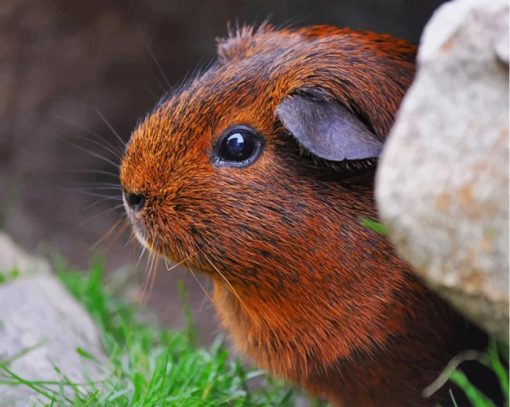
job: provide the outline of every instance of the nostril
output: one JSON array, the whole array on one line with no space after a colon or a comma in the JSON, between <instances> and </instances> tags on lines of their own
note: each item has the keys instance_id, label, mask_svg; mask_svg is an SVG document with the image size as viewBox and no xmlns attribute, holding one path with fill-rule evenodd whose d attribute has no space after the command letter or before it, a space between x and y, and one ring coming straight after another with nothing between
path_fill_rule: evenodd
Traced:
<instances>
[{"instance_id":1,"label":"nostril","mask_svg":"<svg viewBox=\"0 0 510 407\"><path fill-rule=\"evenodd\" d=\"M145 196L142 194L125 192L124 194L127 205L134 211L138 211L142 209L144 205L145 201Z\"/></svg>"}]
</instances>

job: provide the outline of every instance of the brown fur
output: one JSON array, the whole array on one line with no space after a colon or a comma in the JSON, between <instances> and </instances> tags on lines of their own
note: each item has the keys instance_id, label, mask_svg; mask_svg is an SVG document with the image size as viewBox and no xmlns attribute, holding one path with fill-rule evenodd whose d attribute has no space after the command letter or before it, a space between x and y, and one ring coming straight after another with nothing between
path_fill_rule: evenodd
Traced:
<instances>
[{"instance_id":1,"label":"brown fur","mask_svg":"<svg viewBox=\"0 0 510 407\"><path fill-rule=\"evenodd\" d=\"M415 47L387 36L322 26L278 32L266 24L256 31L246 27L218 43L219 61L206 72L161 101L132 134L121 169L121 182L126 191L146 194L145 210L131 218L142 241L156 251L210 275L215 282L214 303L220 318L238 348L264 368L307 389L311 393L339 405L416 405L428 403L421 398L421 389L432 381L454 353L462 321L439 299L426 289L396 256L384 238L360 225L360 217L377 218L373 197L373 169L353 175L347 168L332 168L303 154L276 118L275 110L283 98L295 92L319 92L322 98L338 101L359 116L381 139L387 135L400 102L414 75ZM257 161L245 168L216 167L210 159L213 144L224 130L235 124L248 124L265 139L264 151Z\"/></svg>"}]
</instances>

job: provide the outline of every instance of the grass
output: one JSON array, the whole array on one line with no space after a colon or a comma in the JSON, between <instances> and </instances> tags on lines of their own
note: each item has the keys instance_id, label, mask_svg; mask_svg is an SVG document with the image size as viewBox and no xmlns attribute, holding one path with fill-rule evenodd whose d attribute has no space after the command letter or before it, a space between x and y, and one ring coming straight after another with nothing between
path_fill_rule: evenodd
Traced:
<instances>
[{"instance_id":1,"label":"grass","mask_svg":"<svg viewBox=\"0 0 510 407\"><path fill-rule=\"evenodd\" d=\"M95 262L89 275L60 267L59 276L75 298L83 304L95 321L99 329L110 366L109 372L101 382L89 382L81 385L70 381L63 374L60 382L34 381L24 380L8 367L11 360L0 362L0 384L23 385L30 387L40 396L41 404L51 406L70 405L87 406L293 406L294 394L288 387L274 381L263 372L243 367L239 360L231 360L220 336L208 349L195 346L195 332L190 321L184 331L176 332L154 326L140 320L137 307L112 295L104 281L101 263ZM76 349L77 353L85 359L93 359L86 349ZM256 378L263 381L263 385L250 389L247 385Z\"/></svg>"},{"instance_id":2,"label":"grass","mask_svg":"<svg viewBox=\"0 0 510 407\"><path fill-rule=\"evenodd\" d=\"M375 220L368 218L364 217L359 219L359 223L366 228L384 236L388 236L388 230L386 226L379 222Z\"/></svg>"},{"instance_id":3,"label":"grass","mask_svg":"<svg viewBox=\"0 0 510 407\"><path fill-rule=\"evenodd\" d=\"M19 277L20 275L20 273L18 269L17 268L13 268L9 271L4 273L2 272L0 272L0 284L4 284L5 283L13 280Z\"/></svg>"},{"instance_id":4,"label":"grass","mask_svg":"<svg viewBox=\"0 0 510 407\"><path fill-rule=\"evenodd\" d=\"M508 366L503 365L503 360L508 361L508 346L492 339L486 352L479 357L478 362L492 370L498 380L503 397L503 406L508 407L510 402L509 395L509 381ZM454 383L458 385L462 390L473 407L496 407L493 401L489 398L471 383L466 375L461 370L456 370L450 373L449 379ZM454 398L453 403L456 404Z\"/></svg>"},{"instance_id":5,"label":"grass","mask_svg":"<svg viewBox=\"0 0 510 407\"><path fill-rule=\"evenodd\" d=\"M188 308L183 309L188 317L187 327L182 331L177 332L155 326L141 320L139 307L121 299L113 294L104 280L104 272L100 262L96 262L88 274L70 270L62 266L58 266L58 275L75 298L83 304L93 318L99 330L109 366L108 372L101 382L73 383L55 367L62 377L60 381L27 380L17 375L9 366L12 361L29 353L32 349L27 349L12 358L0 362L0 385L25 385L39 395L40 405L55 406L67 405L82 406L271 406L293 406L297 394L281 383L276 382L259 370L247 369L237 359L231 360L220 336L209 348L196 347L195 333ZM479 357L478 361L493 370L499 381L505 400L505 406L509 406L508 366L504 360L508 361L508 347L492 341L488 351ZM494 407L492 401L479 391L460 370L446 372L447 377L462 389L473 407ZM85 359L94 359L86 349L77 348L76 352ZM7 274L6 281L17 277L17 270ZM254 380L263 381L257 386L247 386ZM452 404L457 404L452 394ZM313 405L323 405L317 402Z\"/></svg>"}]
</instances>

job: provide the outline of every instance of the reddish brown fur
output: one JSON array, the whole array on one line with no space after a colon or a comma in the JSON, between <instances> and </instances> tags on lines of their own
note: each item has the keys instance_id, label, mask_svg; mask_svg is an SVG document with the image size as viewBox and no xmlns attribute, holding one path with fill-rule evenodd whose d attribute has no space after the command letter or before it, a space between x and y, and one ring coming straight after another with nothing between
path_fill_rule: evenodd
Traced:
<instances>
[{"instance_id":1,"label":"reddish brown fur","mask_svg":"<svg viewBox=\"0 0 510 407\"><path fill-rule=\"evenodd\" d=\"M276 31L266 25L255 32L246 27L218 44L219 60L210 70L162 101L134 132L121 166L121 181L125 190L147 195L144 211L132 219L141 239L151 248L176 261L184 260L191 267L209 274L215 281L214 301L218 314L237 347L261 366L338 405L426 404L419 394L422 388L433 380L455 351L459 320L444 303L428 291L398 258L384 238L360 225L360 217L376 218L372 187L373 171L357 179L303 155L275 117L275 110L283 98L295 92L312 91L329 100L337 100L365 121L382 138L387 134L404 93L413 78L415 47L387 36L326 27ZM216 167L210 159L213 144L224 130L235 124L248 124L265 138L264 151L256 162L245 168Z\"/></svg>"}]
</instances>

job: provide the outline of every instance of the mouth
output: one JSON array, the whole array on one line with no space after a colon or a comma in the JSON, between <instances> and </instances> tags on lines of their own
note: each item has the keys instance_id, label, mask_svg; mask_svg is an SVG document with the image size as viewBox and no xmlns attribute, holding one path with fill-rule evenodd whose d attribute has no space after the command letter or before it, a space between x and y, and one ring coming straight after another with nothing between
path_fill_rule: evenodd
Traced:
<instances>
[{"instance_id":1,"label":"mouth","mask_svg":"<svg viewBox=\"0 0 510 407\"><path fill-rule=\"evenodd\" d=\"M130 222L132 231L140 244L151 253L162 257L168 260L170 257L166 253L163 247L153 235L148 231L146 226L141 216L137 214L134 214L129 211L126 211L129 222Z\"/></svg>"},{"instance_id":2,"label":"mouth","mask_svg":"<svg viewBox=\"0 0 510 407\"><path fill-rule=\"evenodd\" d=\"M140 227L137 223L137 222L130 219L132 224L132 229L137 239L141 245L147 249L152 252L154 248L152 244L148 241Z\"/></svg>"},{"instance_id":3,"label":"mouth","mask_svg":"<svg viewBox=\"0 0 510 407\"><path fill-rule=\"evenodd\" d=\"M132 213L127 206L126 203L124 203L126 215L130 224L131 224L131 229L139 243L145 248L152 252L154 248L153 249L153 244L151 244L147 236L147 233L143 225L139 215Z\"/></svg>"},{"instance_id":4,"label":"mouth","mask_svg":"<svg viewBox=\"0 0 510 407\"><path fill-rule=\"evenodd\" d=\"M141 210L133 210L132 202L129 201L128 193L124 189L122 196L123 203L126 214L131 225L132 230L140 244L146 248L152 251L152 246L147 239L145 229L142 224L141 217Z\"/></svg>"},{"instance_id":5,"label":"mouth","mask_svg":"<svg viewBox=\"0 0 510 407\"><path fill-rule=\"evenodd\" d=\"M165 235L161 235L158 226L158 218L153 216L151 209L153 208L148 205L148 201L144 195L142 203L138 200L132 197L130 193L124 190L122 197L126 215L131 226L131 230L138 241L142 246L144 250L148 250L151 254L159 256L167 262L174 263L176 262L180 264L190 260L192 256L180 243L178 237L168 240Z\"/></svg>"}]
</instances>

